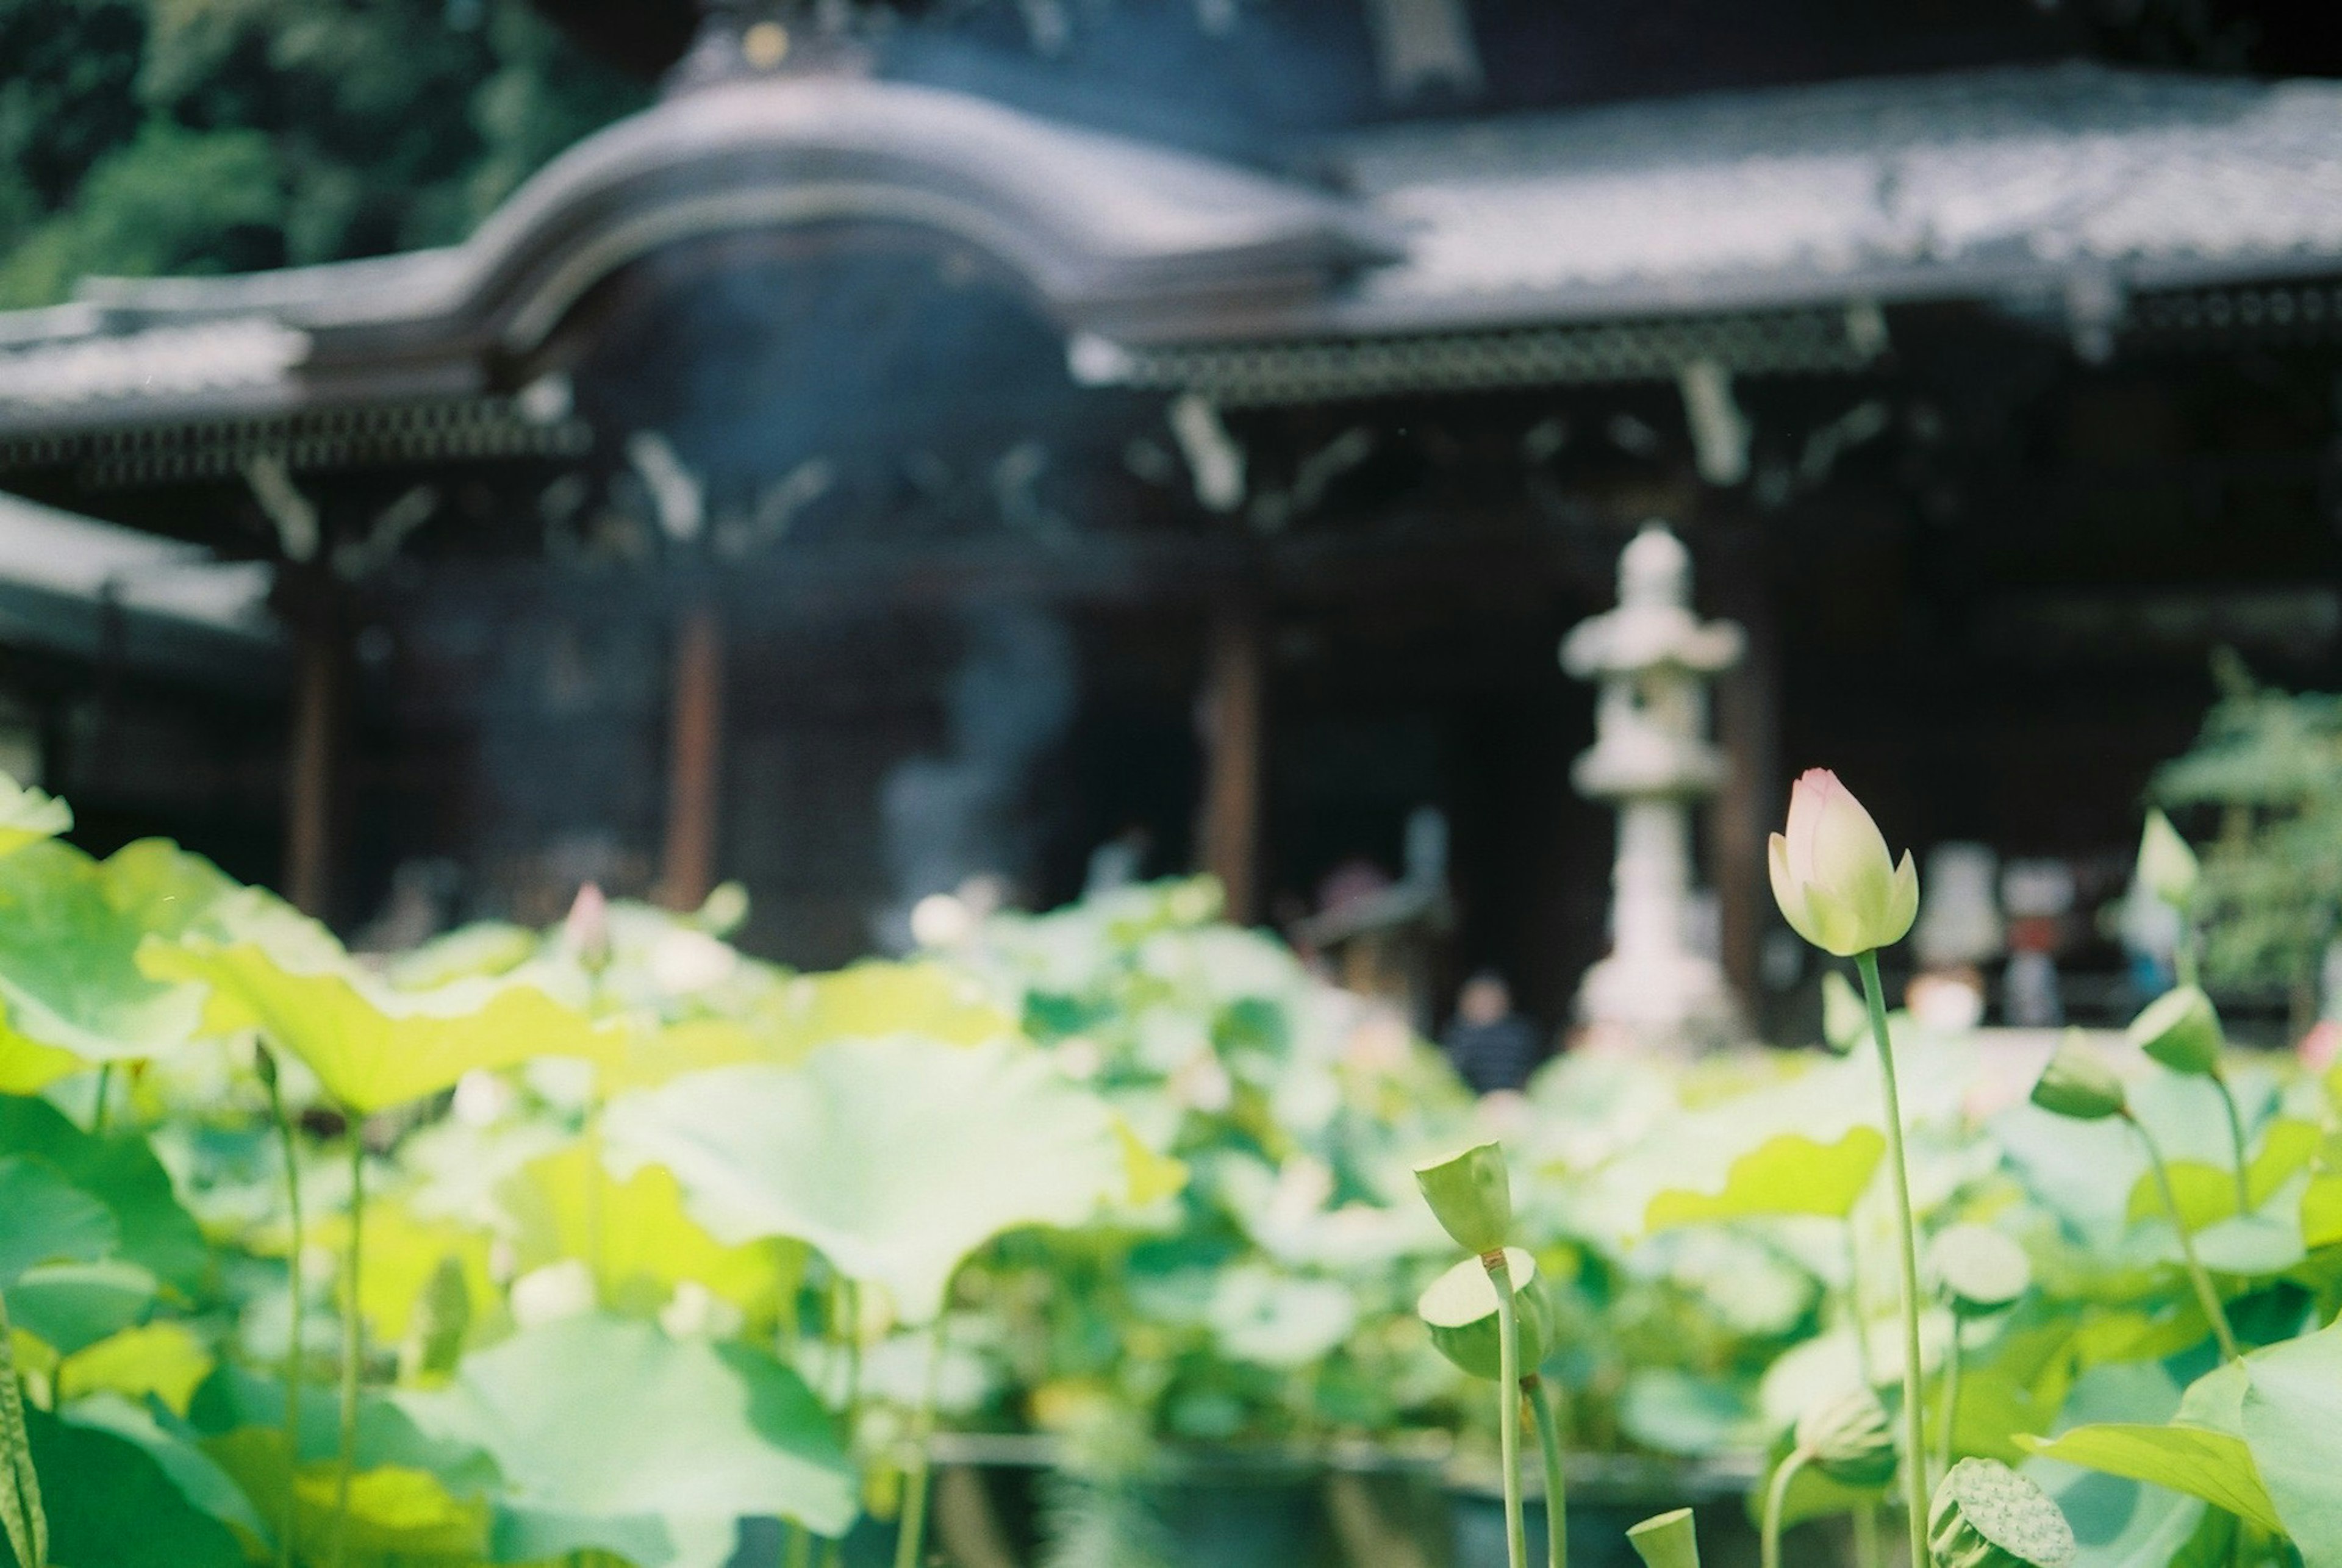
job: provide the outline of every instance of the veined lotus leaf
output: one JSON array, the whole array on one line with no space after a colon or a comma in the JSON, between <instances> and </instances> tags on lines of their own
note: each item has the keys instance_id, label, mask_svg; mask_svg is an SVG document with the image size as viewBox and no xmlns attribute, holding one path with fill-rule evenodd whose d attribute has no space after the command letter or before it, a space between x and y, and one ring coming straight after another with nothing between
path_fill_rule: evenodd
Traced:
<instances>
[{"instance_id":1,"label":"veined lotus leaf","mask_svg":"<svg viewBox=\"0 0 2342 1568\"><path fill-rule=\"evenodd\" d=\"M60 1397L67 1399L105 1393L142 1401L150 1394L176 1414L185 1415L195 1391L210 1373L216 1362L194 1332L184 1323L167 1320L127 1328L82 1349L60 1367Z\"/></svg>"},{"instance_id":2,"label":"veined lotus leaf","mask_svg":"<svg viewBox=\"0 0 2342 1568\"><path fill-rule=\"evenodd\" d=\"M1832 1144L1821 1144L1797 1134L1778 1134L1732 1163L1723 1192L1712 1195L1679 1190L1663 1191L1653 1197L1646 1210L1645 1229L1655 1231L1672 1225L1750 1217L1801 1214L1844 1218L1869 1183L1886 1148L1882 1133L1868 1126L1856 1126Z\"/></svg>"},{"instance_id":3,"label":"veined lotus leaf","mask_svg":"<svg viewBox=\"0 0 2342 1568\"><path fill-rule=\"evenodd\" d=\"M32 844L49 839L70 830L74 817L66 803L33 786L18 784L13 778L0 773L0 855L7 854Z\"/></svg>"},{"instance_id":4,"label":"veined lotus leaf","mask_svg":"<svg viewBox=\"0 0 2342 1568\"><path fill-rule=\"evenodd\" d=\"M485 1496L457 1493L441 1476L424 1467L370 1463L354 1473L349 1489L348 1537L351 1561L390 1568L420 1561L477 1562L487 1553L492 1506ZM338 1529L338 1471L331 1462L305 1461L296 1468L290 1462L282 1428L246 1426L205 1441L204 1449L271 1521L281 1519L287 1493L292 1494L295 1530L306 1553L335 1539Z\"/></svg>"},{"instance_id":5,"label":"veined lotus leaf","mask_svg":"<svg viewBox=\"0 0 2342 1568\"><path fill-rule=\"evenodd\" d=\"M419 1214L397 1198L369 1198L365 1206L363 1267L360 1283L360 1307L377 1343L396 1343L405 1337L415 1305L444 1260L453 1258L459 1268L475 1322L500 1299L489 1267L493 1239L485 1230L456 1221ZM340 1258L347 1246L347 1214L335 1213L318 1217L310 1226L305 1243Z\"/></svg>"},{"instance_id":6,"label":"veined lotus leaf","mask_svg":"<svg viewBox=\"0 0 2342 1568\"><path fill-rule=\"evenodd\" d=\"M2177 1558L2177 1554L2207 1517L2227 1525L2230 1516L2198 1499L2156 1484L2041 1458L2028 1459L2012 1443L2005 1458L2042 1487L2069 1517L2080 1543L2074 1568L2176 1568L2180 1562L2208 1565L2224 1558ZM2150 1359L2098 1364L2083 1373L2064 1394L2057 1420L2067 1427L2101 1423L2156 1424L2169 1421L2178 1412L2183 1392L2163 1362ZM2024 1433L2031 1423L2017 1418L2002 1423L2000 1433ZM1965 1412L1973 1383L1963 1383L1962 1404Z\"/></svg>"},{"instance_id":7,"label":"veined lotus leaf","mask_svg":"<svg viewBox=\"0 0 2342 1568\"><path fill-rule=\"evenodd\" d=\"M2299 1217L2305 1247L2312 1251L2342 1242L2342 1173L2327 1172L2315 1175L2303 1193Z\"/></svg>"},{"instance_id":8,"label":"veined lotus leaf","mask_svg":"<svg viewBox=\"0 0 2342 1568\"><path fill-rule=\"evenodd\" d=\"M6 1218L0 1229L0 1289L14 1283L26 1270L44 1263L95 1260L114 1250L119 1240L115 1216L103 1203L72 1184L52 1164L36 1158L11 1155L0 1158L0 1214Z\"/></svg>"},{"instance_id":9,"label":"veined lotus leaf","mask_svg":"<svg viewBox=\"0 0 2342 1568\"><path fill-rule=\"evenodd\" d=\"M716 1067L775 1061L777 1053L769 1040L738 1019L709 1015L626 1032L622 1044L609 1051L603 1061L599 1083L605 1097L613 1097L628 1090L654 1086L686 1074Z\"/></svg>"},{"instance_id":10,"label":"veined lotus leaf","mask_svg":"<svg viewBox=\"0 0 2342 1568\"><path fill-rule=\"evenodd\" d=\"M35 843L0 859L0 1074L16 1087L50 1074L60 1050L86 1064L140 1058L165 1053L194 1036L203 1017L200 989L142 974L135 957L146 934L186 930L232 884L210 864L159 841L143 841L101 863L63 842Z\"/></svg>"},{"instance_id":11,"label":"veined lotus leaf","mask_svg":"<svg viewBox=\"0 0 2342 1568\"><path fill-rule=\"evenodd\" d=\"M840 1535L856 1515L854 1474L828 1414L794 1373L758 1348L670 1339L652 1324L591 1313L544 1324L465 1360L448 1389L403 1395L400 1401L426 1429L487 1448L504 1473L493 1543L501 1561L547 1558L589 1547L622 1553L646 1568L710 1563L701 1553L714 1543L717 1565L730 1554L738 1517L780 1515L824 1535Z\"/></svg>"},{"instance_id":12,"label":"veined lotus leaf","mask_svg":"<svg viewBox=\"0 0 2342 1568\"><path fill-rule=\"evenodd\" d=\"M24 1412L34 1466L39 1478L49 1527L50 1561L54 1563L126 1568L244 1568L245 1555L228 1526L190 1503L176 1483L143 1446L114 1433L60 1419L35 1407ZM0 1563L15 1568L15 1556L0 1539Z\"/></svg>"},{"instance_id":13,"label":"veined lotus leaf","mask_svg":"<svg viewBox=\"0 0 2342 1568\"><path fill-rule=\"evenodd\" d=\"M242 1490L195 1443L193 1434L175 1421L167 1428L147 1406L115 1393L101 1393L76 1399L62 1412L65 1419L74 1425L109 1433L136 1445L152 1458L189 1504L264 1545L273 1542L273 1533Z\"/></svg>"},{"instance_id":14,"label":"veined lotus leaf","mask_svg":"<svg viewBox=\"0 0 2342 1568\"><path fill-rule=\"evenodd\" d=\"M144 1268L181 1294L193 1294L207 1274L211 1262L202 1232L194 1218L178 1203L171 1179L143 1138L129 1134L100 1137L85 1132L45 1100L0 1095L0 1149L47 1162L82 1192L104 1203L115 1218L119 1256Z\"/></svg>"},{"instance_id":15,"label":"veined lotus leaf","mask_svg":"<svg viewBox=\"0 0 2342 1568\"><path fill-rule=\"evenodd\" d=\"M2300 1550L2307 1568L2332 1568L2342 1563L2342 1492L2336 1481L2342 1473L2342 1326L2330 1325L2322 1331L2254 1353L2243 1363L2249 1383L2241 1403L2240 1428L2285 1530Z\"/></svg>"},{"instance_id":16,"label":"veined lotus leaf","mask_svg":"<svg viewBox=\"0 0 2342 1568\"><path fill-rule=\"evenodd\" d=\"M602 1302L653 1312L684 1282L696 1283L760 1323L773 1316L785 1273L785 1249L802 1254L802 1245L759 1241L731 1246L716 1241L687 1215L676 1179L664 1166L646 1165L623 1181L602 1172L592 1148L582 1143L532 1162L503 1188L504 1207L516 1225L519 1265L524 1272L568 1258L584 1259L596 1269Z\"/></svg>"},{"instance_id":17,"label":"veined lotus leaf","mask_svg":"<svg viewBox=\"0 0 2342 1568\"><path fill-rule=\"evenodd\" d=\"M135 1324L149 1313L157 1293L155 1277L140 1267L117 1259L91 1263L51 1264L25 1271L8 1290L7 1304L16 1327L41 1339L63 1356L70 1356Z\"/></svg>"},{"instance_id":18,"label":"veined lotus leaf","mask_svg":"<svg viewBox=\"0 0 2342 1568\"><path fill-rule=\"evenodd\" d=\"M504 976L538 955L542 939L531 929L505 922L479 921L450 930L393 959L385 974L393 986L406 991L429 991L464 978Z\"/></svg>"},{"instance_id":19,"label":"veined lotus leaf","mask_svg":"<svg viewBox=\"0 0 2342 1568\"><path fill-rule=\"evenodd\" d=\"M425 1471L437 1477L452 1494L464 1499L485 1496L501 1483L494 1460L475 1444L422 1431L405 1410L379 1390L361 1390L355 1458L360 1470L393 1469ZM188 1411L188 1425L203 1435L207 1451L218 1452L217 1442L255 1434L275 1444L272 1456L261 1456L282 1471L286 1463L283 1449L284 1383L229 1364L219 1366L197 1391ZM334 1464L339 1451L337 1399L332 1384L312 1381L304 1383L298 1456L303 1470Z\"/></svg>"},{"instance_id":20,"label":"veined lotus leaf","mask_svg":"<svg viewBox=\"0 0 2342 1568\"><path fill-rule=\"evenodd\" d=\"M2282 1532L2283 1526L2239 1427L2239 1409L2247 1390L2246 1368L2232 1363L2199 1379L2187 1390L2172 1420L2160 1425L2113 1421L2076 1425L2052 1440L2019 1434L2017 1443L2037 1456L2155 1484L2204 1500L2266 1529Z\"/></svg>"},{"instance_id":21,"label":"veined lotus leaf","mask_svg":"<svg viewBox=\"0 0 2342 1568\"><path fill-rule=\"evenodd\" d=\"M799 975L784 984L769 1023L775 1030L777 1053L784 1061L800 1058L831 1041L911 1034L963 1046L1018 1036L1017 1023L995 1004L983 985L969 975L933 962L896 963L873 959L828 974Z\"/></svg>"},{"instance_id":22,"label":"veined lotus leaf","mask_svg":"<svg viewBox=\"0 0 2342 1568\"><path fill-rule=\"evenodd\" d=\"M222 1003L205 1013L206 1027L243 1023L260 1027L271 1041L302 1059L338 1104L359 1114L372 1114L447 1088L473 1068L500 1068L549 1054L595 1058L611 1044L584 1015L532 984L475 976L425 992L398 992L343 961L323 969L288 968L274 944L199 937L178 943L152 941L140 950L140 964L150 975L205 983Z\"/></svg>"},{"instance_id":23,"label":"veined lotus leaf","mask_svg":"<svg viewBox=\"0 0 2342 1568\"><path fill-rule=\"evenodd\" d=\"M2317 1154L2321 1139L2320 1128L2309 1121L2287 1117L2271 1122L2247 1168L2247 1195L2257 1211L2309 1164ZM2183 1217L2192 1232L2202 1230L2238 1213L2234 1168L2193 1161L2171 1161L2168 1169ZM2159 1186L2150 1173L2140 1177L2131 1190L2126 1210L2128 1223L2167 1218Z\"/></svg>"},{"instance_id":24,"label":"veined lotus leaf","mask_svg":"<svg viewBox=\"0 0 2342 1568\"><path fill-rule=\"evenodd\" d=\"M1001 1232L1030 1224L1075 1225L1088 1218L1102 1200L1126 1194L1129 1174L1112 1112L1099 1098L1060 1076L1044 1055L1002 1044L966 1048L915 1037L836 1043L814 1053L801 1067L745 1066L711 1070L612 1103L605 1118L612 1167L623 1174L655 1162L676 1174L693 1214L722 1241L786 1235L813 1244L848 1277L886 1287L906 1323L930 1323L941 1311L949 1277L965 1256Z\"/></svg>"}]
</instances>

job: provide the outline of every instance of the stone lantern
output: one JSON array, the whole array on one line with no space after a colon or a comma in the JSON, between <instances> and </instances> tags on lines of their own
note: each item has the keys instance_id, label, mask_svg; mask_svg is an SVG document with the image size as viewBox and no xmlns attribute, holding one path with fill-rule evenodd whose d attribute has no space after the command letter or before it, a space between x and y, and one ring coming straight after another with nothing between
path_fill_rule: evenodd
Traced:
<instances>
[{"instance_id":1,"label":"stone lantern","mask_svg":"<svg viewBox=\"0 0 2342 1568\"><path fill-rule=\"evenodd\" d=\"M1572 677L1599 684L1595 745L1576 759L1572 781L1584 796L1612 804L1619 814L1611 924L1612 952L1586 974L1576 1000L1579 1020L1597 1034L1621 1032L1652 1042L1713 1044L1738 1033L1739 1011L1716 958L1694 950L1686 933L1691 892L1691 814L1695 803L1716 791L1725 778L1726 758L1707 739L1709 680L1739 661L1745 640L1738 625L1698 620L1690 609L1690 559L1685 546L1662 522L1646 524L1620 556L1618 607L1576 626L1561 644L1561 664Z\"/></svg>"}]
</instances>

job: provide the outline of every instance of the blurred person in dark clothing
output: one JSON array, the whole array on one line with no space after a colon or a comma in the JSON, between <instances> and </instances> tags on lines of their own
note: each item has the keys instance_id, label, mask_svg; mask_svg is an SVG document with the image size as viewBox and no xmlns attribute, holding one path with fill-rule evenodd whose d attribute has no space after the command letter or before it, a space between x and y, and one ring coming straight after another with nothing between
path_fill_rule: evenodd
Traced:
<instances>
[{"instance_id":1,"label":"blurred person in dark clothing","mask_svg":"<svg viewBox=\"0 0 2342 1568\"><path fill-rule=\"evenodd\" d=\"M1518 1090L1525 1084L1541 1055L1542 1034L1533 1021L1514 1011L1512 994L1506 980L1492 970L1480 970L1468 978L1458 994L1456 1011L1441 1042L1456 1071L1477 1094Z\"/></svg>"}]
</instances>

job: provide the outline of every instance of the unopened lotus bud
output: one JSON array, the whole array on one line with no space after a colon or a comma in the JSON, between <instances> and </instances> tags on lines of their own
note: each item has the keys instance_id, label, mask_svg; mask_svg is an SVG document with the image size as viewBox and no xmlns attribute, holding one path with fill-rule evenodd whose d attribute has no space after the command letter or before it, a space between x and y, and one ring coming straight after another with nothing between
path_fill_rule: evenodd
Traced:
<instances>
[{"instance_id":1,"label":"unopened lotus bud","mask_svg":"<svg viewBox=\"0 0 2342 1568\"><path fill-rule=\"evenodd\" d=\"M1653 1516L1627 1529L1627 1541L1648 1568L1698 1568L1699 1559L1692 1510L1686 1508Z\"/></svg>"},{"instance_id":2,"label":"unopened lotus bud","mask_svg":"<svg viewBox=\"0 0 2342 1568\"><path fill-rule=\"evenodd\" d=\"M1807 1455L1808 1463L1831 1480L1846 1486L1867 1490L1885 1487L1895 1473L1897 1458L1888 1415L1875 1393L1866 1387L1853 1389L1812 1407L1798 1422L1793 1437L1797 1449Z\"/></svg>"},{"instance_id":3,"label":"unopened lotus bud","mask_svg":"<svg viewBox=\"0 0 2342 1568\"><path fill-rule=\"evenodd\" d=\"M400 1381L409 1383L435 1381L454 1373L470 1325L471 1305L469 1291L460 1262L453 1255L443 1256L415 1303L399 1354Z\"/></svg>"},{"instance_id":4,"label":"unopened lotus bud","mask_svg":"<svg viewBox=\"0 0 2342 1568\"><path fill-rule=\"evenodd\" d=\"M1501 1377L1498 1308L1495 1282L1481 1260L1465 1259L1441 1275L1418 1299L1416 1312L1429 1330L1433 1343L1446 1359L1471 1376L1493 1382ZM1506 1248L1505 1253L1514 1294L1519 1348L1517 1363L1524 1376L1535 1371L1554 1343L1553 1321L1530 1254L1521 1248Z\"/></svg>"},{"instance_id":5,"label":"unopened lotus bud","mask_svg":"<svg viewBox=\"0 0 2342 1568\"><path fill-rule=\"evenodd\" d=\"M607 901L598 884L590 881L581 884L564 922L564 944L587 970L599 973L611 959L612 944Z\"/></svg>"},{"instance_id":6,"label":"unopened lotus bud","mask_svg":"<svg viewBox=\"0 0 2342 1568\"><path fill-rule=\"evenodd\" d=\"M2127 1096L2119 1078L2097 1053L2088 1045L2077 1031L2070 1031L2051 1057L2030 1094L2032 1104L2051 1114L2077 1120L2097 1120L2127 1114Z\"/></svg>"},{"instance_id":7,"label":"unopened lotus bud","mask_svg":"<svg viewBox=\"0 0 2342 1568\"><path fill-rule=\"evenodd\" d=\"M2217 1075L2224 1043L2221 1024L2210 1000L2198 987L2181 986L2157 998L2135 1018L2127 1032L2128 1039L2152 1059L2175 1071L2202 1076Z\"/></svg>"},{"instance_id":8,"label":"unopened lotus bud","mask_svg":"<svg viewBox=\"0 0 2342 1568\"><path fill-rule=\"evenodd\" d=\"M1809 943L1841 957L1849 957L1893 944L1910 931L1919 904L1916 866L1907 850L1897 864L1872 817L1830 771L1815 768L1799 776L1793 788L1786 833L1770 835L1768 861L1772 888L1785 919Z\"/></svg>"},{"instance_id":9,"label":"unopened lotus bud","mask_svg":"<svg viewBox=\"0 0 2342 1568\"><path fill-rule=\"evenodd\" d=\"M2067 1568L2077 1553L2076 1537L2060 1508L2038 1485L1997 1461L1969 1457L1954 1465L1937 1490L1930 1511L1929 1548L1935 1568Z\"/></svg>"},{"instance_id":10,"label":"unopened lotus bud","mask_svg":"<svg viewBox=\"0 0 2342 1568\"><path fill-rule=\"evenodd\" d=\"M2031 1283L2030 1261L2024 1249L2002 1233L1987 1225L1964 1222L1949 1227L1937 1237L1928 1253L1932 1268L1957 1315L1979 1318L2004 1310L2020 1299Z\"/></svg>"},{"instance_id":11,"label":"unopened lotus bud","mask_svg":"<svg viewBox=\"0 0 2342 1568\"><path fill-rule=\"evenodd\" d=\"M2160 810L2150 810L2147 818L2136 863L2135 878L2158 900L2183 912L2191 907L2200 878L2200 866L2197 854Z\"/></svg>"},{"instance_id":12,"label":"unopened lotus bud","mask_svg":"<svg viewBox=\"0 0 2342 1568\"><path fill-rule=\"evenodd\" d=\"M1834 968L1824 974L1821 984L1823 1035L1826 1043L1832 1050L1841 1054L1848 1053L1868 1037L1869 1024L1866 1003L1854 985Z\"/></svg>"},{"instance_id":13,"label":"unopened lotus bud","mask_svg":"<svg viewBox=\"0 0 2342 1568\"><path fill-rule=\"evenodd\" d=\"M1416 1167L1415 1173L1420 1190L1439 1223L1458 1245L1476 1254L1489 1254L1505 1246L1512 1220L1508 1178L1501 1146L1492 1141Z\"/></svg>"}]
</instances>

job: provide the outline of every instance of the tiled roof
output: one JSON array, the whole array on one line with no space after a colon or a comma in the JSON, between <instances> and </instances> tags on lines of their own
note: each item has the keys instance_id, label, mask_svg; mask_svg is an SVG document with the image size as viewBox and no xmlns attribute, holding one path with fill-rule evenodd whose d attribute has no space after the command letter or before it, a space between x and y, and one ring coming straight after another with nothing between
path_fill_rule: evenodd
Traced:
<instances>
[{"instance_id":1,"label":"tiled roof","mask_svg":"<svg viewBox=\"0 0 2342 1568\"><path fill-rule=\"evenodd\" d=\"M1783 305L1860 292L1886 299L2021 289L2065 269L2098 270L2140 288L2333 265L2342 257L2342 84L2182 77L2070 65L1732 94L1477 124L1427 125L1366 133L1328 145L1321 155L1341 183L1407 235L1408 259L1365 276L1337 313L1351 321L1633 313L1661 307Z\"/></svg>"}]
</instances>

